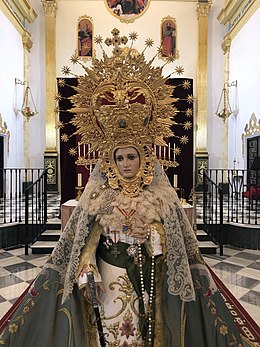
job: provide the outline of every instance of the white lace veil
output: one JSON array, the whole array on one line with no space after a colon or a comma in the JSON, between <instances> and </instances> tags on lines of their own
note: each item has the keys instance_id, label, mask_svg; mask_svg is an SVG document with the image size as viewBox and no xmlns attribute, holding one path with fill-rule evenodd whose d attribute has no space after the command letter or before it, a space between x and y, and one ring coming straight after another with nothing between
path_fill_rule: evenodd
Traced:
<instances>
[{"instance_id":1,"label":"white lace veil","mask_svg":"<svg viewBox=\"0 0 260 347\"><path fill-rule=\"evenodd\" d=\"M166 257L167 269L168 292L173 295L179 295L183 301L190 301L195 300L195 293L189 266L189 260L198 250L196 236L180 203L177 194L170 184L166 175L158 162L155 166L153 182L144 189L157 196L161 202L161 219L165 230L167 243L167 255ZM100 206L98 206L98 214L110 214L114 208L110 204L120 192L109 188L106 184L106 179L100 170L99 164L97 164L91 175L83 193L68 222L57 245L54 250L51 257L51 266L55 268L59 273L61 277L61 281L64 285L63 302L67 299L77 281L76 275L79 264L80 253L82 248L91 236L91 229L97 215L92 207L92 201L99 195Z\"/></svg>"}]
</instances>

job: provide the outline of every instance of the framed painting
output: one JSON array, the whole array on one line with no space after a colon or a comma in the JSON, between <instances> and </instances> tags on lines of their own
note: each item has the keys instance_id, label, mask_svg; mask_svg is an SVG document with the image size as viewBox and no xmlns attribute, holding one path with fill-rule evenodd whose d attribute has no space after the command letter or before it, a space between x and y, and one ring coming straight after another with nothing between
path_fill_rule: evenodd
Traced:
<instances>
[{"instance_id":1,"label":"framed painting","mask_svg":"<svg viewBox=\"0 0 260 347\"><path fill-rule=\"evenodd\" d=\"M161 24L161 45L162 49L160 55L161 59L168 59L166 58L171 55L176 59L180 58L179 57L179 53L177 49L177 30L176 19L172 17L168 16L162 19Z\"/></svg>"},{"instance_id":2,"label":"framed painting","mask_svg":"<svg viewBox=\"0 0 260 347\"><path fill-rule=\"evenodd\" d=\"M104 0L107 8L111 14L118 18L120 21L128 23L130 22L134 22L135 19L141 16L145 13L149 6L151 0Z\"/></svg>"},{"instance_id":3,"label":"framed painting","mask_svg":"<svg viewBox=\"0 0 260 347\"><path fill-rule=\"evenodd\" d=\"M78 56L84 60L91 59L93 54L93 21L91 17L87 16L83 16L78 19L77 33L78 31L77 50Z\"/></svg>"}]
</instances>

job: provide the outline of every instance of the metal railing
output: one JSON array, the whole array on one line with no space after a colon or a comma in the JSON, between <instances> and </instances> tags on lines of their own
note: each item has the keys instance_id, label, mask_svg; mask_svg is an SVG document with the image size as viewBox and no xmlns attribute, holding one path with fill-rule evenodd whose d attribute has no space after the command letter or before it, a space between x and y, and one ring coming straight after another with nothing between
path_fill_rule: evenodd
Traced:
<instances>
[{"instance_id":1,"label":"metal railing","mask_svg":"<svg viewBox=\"0 0 260 347\"><path fill-rule=\"evenodd\" d=\"M208 175L204 170L203 177L203 222L205 230L211 237L213 241L219 245L220 255L223 255L223 194L223 188L216 184Z\"/></svg>"},{"instance_id":2,"label":"metal railing","mask_svg":"<svg viewBox=\"0 0 260 347\"><path fill-rule=\"evenodd\" d=\"M25 254L28 254L28 246L35 241L42 232L46 229L47 217L47 170L35 168L31 169L17 168L11 168L9 169L0 169L0 226L4 230L10 226L14 227L16 231L13 235L16 235L13 244L21 245L22 243L25 247ZM8 235L11 237L11 232L6 231L1 234L1 238ZM7 243L2 241L2 244Z\"/></svg>"},{"instance_id":3,"label":"metal railing","mask_svg":"<svg viewBox=\"0 0 260 347\"><path fill-rule=\"evenodd\" d=\"M257 182L257 178L256 173L251 170L246 170L238 169L234 170L230 169L208 169L206 172L209 179L222 189L223 195L223 221L230 223L250 224L259 225L260 223L260 182ZM217 203L221 203L215 198L214 205L217 209ZM251 177L255 177L254 181Z\"/></svg>"},{"instance_id":4,"label":"metal railing","mask_svg":"<svg viewBox=\"0 0 260 347\"><path fill-rule=\"evenodd\" d=\"M28 251L29 245L35 242L44 230L46 230L47 218L47 171L44 171L39 178L25 189L25 254L28 255Z\"/></svg>"},{"instance_id":5,"label":"metal railing","mask_svg":"<svg viewBox=\"0 0 260 347\"><path fill-rule=\"evenodd\" d=\"M25 192L26 188L34 182L41 176L45 169L35 168L31 169L23 168L7 168L5 169L0 169L0 224L20 223L25 221Z\"/></svg>"}]
</instances>

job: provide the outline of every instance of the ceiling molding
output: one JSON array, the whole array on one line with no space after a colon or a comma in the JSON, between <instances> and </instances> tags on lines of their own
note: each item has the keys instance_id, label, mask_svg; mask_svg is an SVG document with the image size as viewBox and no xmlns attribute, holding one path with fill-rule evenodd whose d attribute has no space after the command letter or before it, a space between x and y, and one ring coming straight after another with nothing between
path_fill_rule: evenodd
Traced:
<instances>
[{"instance_id":1,"label":"ceiling molding","mask_svg":"<svg viewBox=\"0 0 260 347\"><path fill-rule=\"evenodd\" d=\"M226 29L226 34L229 38L233 39L241 29L247 22L260 6L260 0L229 0L226 5L224 9L223 8L218 17L221 24L225 25Z\"/></svg>"},{"instance_id":2,"label":"ceiling molding","mask_svg":"<svg viewBox=\"0 0 260 347\"><path fill-rule=\"evenodd\" d=\"M4 14L14 26L18 32L22 35L26 32L28 33L29 31L29 24L33 22L34 22L37 17L37 13L35 11L31 6L27 0L3 0L1 1L0 2L0 8L3 12Z\"/></svg>"}]
</instances>

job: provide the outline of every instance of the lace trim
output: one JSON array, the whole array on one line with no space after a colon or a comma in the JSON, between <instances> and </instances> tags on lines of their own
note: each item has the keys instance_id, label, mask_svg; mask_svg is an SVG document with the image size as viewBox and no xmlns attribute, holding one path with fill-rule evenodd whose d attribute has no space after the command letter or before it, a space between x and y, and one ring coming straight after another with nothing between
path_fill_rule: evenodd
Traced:
<instances>
[{"instance_id":1,"label":"lace trim","mask_svg":"<svg viewBox=\"0 0 260 347\"><path fill-rule=\"evenodd\" d=\"M137 208L139 216L146 219L148 223L161 220L164 226L166 237L167 253L166 257L169 293L173 295L179 295L183 301L190 301L195 300L195 292L193 284L189 265L189 261L198 250L197 240L175 191L171 186L166 175L158 163L155 167L153 183L147 187L135 198L127 198L117 190L110 189L105 185L106 181L97 164L93 172L81 198L64 230L60 239L52 254L52 261L60 275L61 281L64 285L63 302L67 299L72 290L77 280L76 275L79 264L79 259L82 247L88 242L89 230L90 222L97 219L101 225L111 225L111 220L115 221L117 217L115 206L123 204L129 208Z\"/></svg>"}]
</instances>

